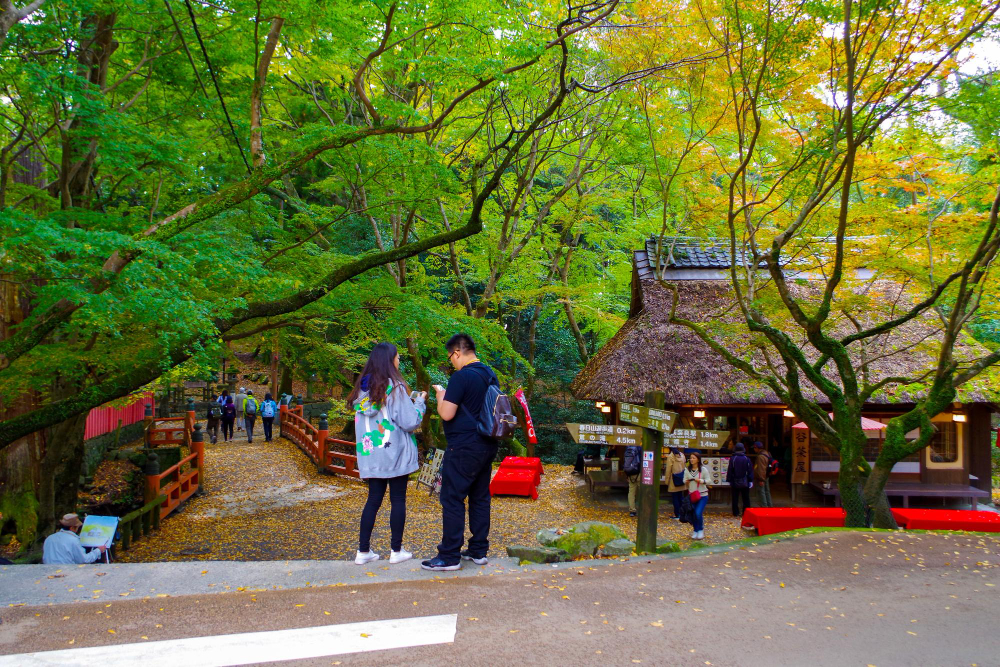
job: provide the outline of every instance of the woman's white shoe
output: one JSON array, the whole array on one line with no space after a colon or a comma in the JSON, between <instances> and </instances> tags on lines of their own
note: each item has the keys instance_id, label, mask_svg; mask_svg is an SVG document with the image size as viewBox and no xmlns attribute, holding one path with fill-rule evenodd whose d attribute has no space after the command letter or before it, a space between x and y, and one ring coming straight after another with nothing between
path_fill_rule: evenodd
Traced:
<instances>
[{"instance_id":1,"label":"woman's white shoe","mask_svg":"<svg viewBox=\"0 0 1000 667\"><path fill-rule=\"evenodd\" d=\"M412 554L404 549L401 548L400 551L392 551L390 557L390 564L395 564L403 562L408 560L412 558Z\"/></svg>"},{"instance_id":2,"label":"woman's white shoe","mask_svg":"<svg viewBox=\"0 0 1000 667\"><path fill-rule=\"evenodd\" d=\"M364 565L378 560L380 556L376 553L371 551L367 552L362 552L358 551L354 562L359 565Z\"/></svg>"}]
</instances>

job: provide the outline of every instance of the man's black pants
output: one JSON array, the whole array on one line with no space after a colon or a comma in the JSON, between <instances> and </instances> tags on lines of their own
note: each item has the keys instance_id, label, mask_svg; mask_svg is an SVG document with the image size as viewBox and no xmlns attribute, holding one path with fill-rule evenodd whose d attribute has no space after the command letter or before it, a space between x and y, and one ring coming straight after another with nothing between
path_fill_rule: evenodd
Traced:
<instances>
[{"instance_id":1,"label":"man's black pants","mask_svg":"<svg viewBox=\"0 0 1000 667\"><path fill-rule=\"evenodd\" d=\"M442 483L440 496L443 519L443 536L438 548L438 556L448 564L458 563L465 535L465 500L468 499L469 526L472 536L469 541L468 550L475 557L485 557L489 546L488 537L490 526L490 496L489 487L493 462L498 448L493 444L452 446L447 447L442 464Z\"/></svg>"},{"instance_id":2,"label":"man's black pants","mask_svg":"<svg viewBox=\"0 0 1000 667\"><path fill-rule=\"evenodd\" d=\"M739 502L742 498L743 509L744 511L750 507L750 488L741 488L731 487L732 505L732 511L734 516L740 516L743 514L739 509Z\"/></svg>"}]
</instances>

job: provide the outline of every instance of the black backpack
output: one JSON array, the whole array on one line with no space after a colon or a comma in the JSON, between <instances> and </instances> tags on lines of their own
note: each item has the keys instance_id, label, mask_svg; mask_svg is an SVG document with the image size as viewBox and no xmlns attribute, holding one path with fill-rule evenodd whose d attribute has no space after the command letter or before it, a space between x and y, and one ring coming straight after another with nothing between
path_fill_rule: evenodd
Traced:
<instances>
[{"instance_id":1,"label":"black backpack","mask_svg":"<svg viewBox=\"0 0 1000 667\"><path fill-rule=\"evenodd\" d=\"M629 476L638 474L641 470L642 450L640 446L633 445L625 447L624 458L624 464L623 471Z\"/></svg>"},{"instance_id":2,"label":"black backpack","mask_svg":"<svg viewBox=\"0 0 1000 667\"><path fill-rule=\"evenodd\" d=\"M210 408L210 416L214 419L220 419L222 416L222 407L217 405Z\"/></svg>"},{"instance_id":3,"label":"black backpack","mask_svg":"<svg viewBox=\"0 0 1000 667\"><path fill-rule=\"evenodd\" d=\"M484 400L478 416L472 415L463 403L462 408L474 418L477 424L477 430L481 435L494 440L506 440L512 438L518 425L518 421L513 412L509 398L502 392L497 379L493 374L486 376L482 373L478 373L487 384ZM469 370L478 371L476 367Z\"/></svg>"}]
</instances>

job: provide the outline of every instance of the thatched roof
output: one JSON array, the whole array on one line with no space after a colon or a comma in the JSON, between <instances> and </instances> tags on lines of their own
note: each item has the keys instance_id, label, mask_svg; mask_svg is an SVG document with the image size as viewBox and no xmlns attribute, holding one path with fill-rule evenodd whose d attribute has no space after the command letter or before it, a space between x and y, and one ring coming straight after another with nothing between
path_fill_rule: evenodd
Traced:
<instances>
[{"instance_id":1,"label":"thatched roof","mask_svg":"<svg viewBox=\"0 0 1000 667\"><path fill-rule=\"evenodd\" d=\"M571 391L580 399L642 403L646 391L664 391L667 404L781 404L780 399L767 386L754 382L712 350L689 328L668 323L673 294L672 290L654 278L647 252L643 250L634 254L631 316L614 337L603 346L574 380ZM710 322L729 350L762 366L765 358L751 344L753 339L740 320L728 280L679 280L667 284L677 286L679 296L678 315L696 322ZM868 355L880 357L868 365L875 381L882 376L904 374L931 367L934 358L935 324L930 317L905 326L893 333L870 341ZM1000 398L1000 391L988 382L982 381L959 388L959 400L966 402L994 402ZM907 403L919 398L919 391L890 385L886 390L873 397L872 403ZM979 346L965 344L955 351L957 357L975 358L984 352ZM818 355L803 339L801 347L811 359ZM803 387L816 400L824 400L814 388ZM882 318L873 313L873 322L862 323L869 326ZM795 290L804 292L808 287L797 286Z\"/></svg>"}]
</instances>

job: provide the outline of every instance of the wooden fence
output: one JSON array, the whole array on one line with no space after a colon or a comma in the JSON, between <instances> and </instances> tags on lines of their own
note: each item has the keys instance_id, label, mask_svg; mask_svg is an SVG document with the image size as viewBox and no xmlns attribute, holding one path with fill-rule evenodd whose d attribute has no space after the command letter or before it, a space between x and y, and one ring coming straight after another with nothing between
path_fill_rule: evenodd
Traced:
<instances>
[{"instance_id":1,"label":"wooden fence","mask_svg":"<svg viewBox=\"0 0 1000 667\"><path fill-rule=\"evenodd\" d=\"M281 405L279 419L282 436L294 442L317 466L320 470L355 478L361 478L357 468L357 455L332 450L330 446L339 445L354 449L355 443L330 437L325 414L320 416L320 427L313 426L303 415L303 405L291 406Z\"/></svg>"},{"instance_id":2,"label":"wooden fence","mask_svg":"<svg viewBox=\"0 0 1000 667\"><path fill-rule=\"evenodd\" d=\"M122 536L115 546L122 550L127 550L138 537L148 535L159 528L161 518L159 508L166 500L166 496L159 496L142 507L119 519L119 530Z\"/></svg>"}]
</instances>

